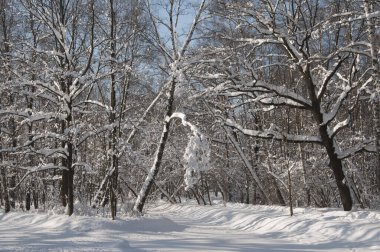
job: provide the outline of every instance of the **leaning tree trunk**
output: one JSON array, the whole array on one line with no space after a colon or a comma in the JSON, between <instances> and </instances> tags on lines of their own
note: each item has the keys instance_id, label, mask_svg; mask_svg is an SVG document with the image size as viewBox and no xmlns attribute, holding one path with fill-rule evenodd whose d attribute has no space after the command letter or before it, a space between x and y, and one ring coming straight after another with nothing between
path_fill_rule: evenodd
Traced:
<instances>
[{"instance_id":1,"label":"leaning tree trunk","mask_svg":"<svg viewBox=\"0 0 380 252\"><path fill-rule=\"evenodd\" d=\"M139 194L134 206L133 210L137 212L142 213L143 208L148 195L156 177L158 173L161 163L163 155L169 134L170 118L173 112L174 94L176 83L176 79L174 76L170 84L170 87L167 106L165 115L164 120L164 124L162 132L157 150L156 150L154 162L142 187Z\"/></svg>"},{"instance_id":2,"label":"leaning tree trunk","mask_svg":"<svg viewBox=\"0 0 380 252\"><path fill-rule=\"evenodd\" d=\"M167 104L164 120L163 130L160 139L155 155L155 158L152 166L136 200L133 210L141 213L143 209L145 202L159 170L169 133L170 119L173 113L174 101L174 94L177 82L179 71L177 63L180 63L193 37L195 30L205 6L205 0L202 0L186 38L181 49L177 50L178 35L176 31L177 21L175 21L178 17L174 10L175 8L174 1L170 1L169 13L169 24L168 26L170 31L172 48L173 54L171 59L167 58L166 51L165 49L163 54L167 63L171 62L171 76L168 93ZM162 46L157 28L157 23L153 24L161 48ZM149 9L149 14L152 16Z\"/></svg>"},{"instance_id":3,"label":"leaning tree trunk","mask_svg":"<svg viewBox=\"0 0 380 252\"><path fill-rule=\"evenodd\" d=\"M338 158L334 144L334 139L329 136L327 125L323 124L323 118L318 105L318 112L313 113L315 116L319 125L319 133L321 137L323 145L327 153L329 160L329 167L332 169L337 186L344 211L350 211L352 208L352 204L353 204L349 187L346 183L345 174L344 176L342 160Z\"/></svg>"},{"instance_id":4,"label":"leaning tree trunk","mask_svg":"<svg viewBox=\"0 0 380 252\"><path fill-rule=\"evenodd\" d=\"M329 166L332 170L337 186L342 204L345 211L351 211L353 202L352 200L349 187L346 183L345 176L343 170L342 160L338 158L335 147L333 137L331 137L328 131L328 126L323 120L322 108L320 100L319 101L315 92L315 87L312 80L310 73L307 71L303 72L312 104L311 111L318 126L319 124L319 134L326 152L329 159Z\"/></svg>"}]
</instances>

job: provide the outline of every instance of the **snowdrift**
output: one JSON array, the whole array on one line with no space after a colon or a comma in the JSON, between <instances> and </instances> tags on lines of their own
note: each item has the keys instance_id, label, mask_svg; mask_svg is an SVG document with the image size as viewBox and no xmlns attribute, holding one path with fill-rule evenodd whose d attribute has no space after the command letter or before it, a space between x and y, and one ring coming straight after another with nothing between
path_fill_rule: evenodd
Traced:
<instances>
[{"instance_id":1,"label":"snowdrift","mask_svg":"<svg viewBox=\"0 0 380 252\"><path fill-rule=\"evenodd\" d=\"M140 218L130 217L125 215L114 221L103 217L95 216L89 217L76 215L69 217L63 215L17 212L6 214L0 214L0 251L197 251L326 251L380 251L380 212L363 210L345 212L338 209L315 209L295 208L293 217L289 216L289 210L285 207L273 206L258 206L242 204L218 204L211 206L200 206L190 203L172 205L161 201L149 206L146 214Z\"/></svg>"}]
</instances>

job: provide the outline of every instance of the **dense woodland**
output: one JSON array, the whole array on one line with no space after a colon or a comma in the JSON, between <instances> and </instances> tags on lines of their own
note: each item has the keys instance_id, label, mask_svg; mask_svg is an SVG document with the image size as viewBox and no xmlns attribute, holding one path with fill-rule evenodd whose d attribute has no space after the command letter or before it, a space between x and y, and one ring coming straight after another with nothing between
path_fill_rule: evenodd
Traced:
<instances>
[{"instance_id":1,"label":"dense woodland","mask_svg":"<svg viewBox=\"0 0 380 252\"><path fill-rule=\"evenodd\" d=\"M69 216L79 207L103 208L113 218L125 205L130 212L141 213L146 202L161 198L175 204L187 199L194 199L200 204L212 204L212 197L221 194L225 202L310 207L339 207L347 211L353 208L380 208L380 87L379 82L380 2L376 0L207 0L0 0L0 186L0 205L7 212L21 208L25 210L63 208Z\"/></svg>"}]
</instances>

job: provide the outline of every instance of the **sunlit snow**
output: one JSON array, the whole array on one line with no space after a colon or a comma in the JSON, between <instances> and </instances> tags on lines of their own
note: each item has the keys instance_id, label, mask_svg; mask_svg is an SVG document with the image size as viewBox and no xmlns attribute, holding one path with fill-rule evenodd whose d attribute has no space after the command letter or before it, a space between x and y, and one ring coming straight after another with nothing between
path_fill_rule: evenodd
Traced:
<instances>
[{"instance_id":1,"label":"sunlit snow","mask_svg":"<svg viewBox=\"0 0 380 252\"><path fill-rule=\"evenodd\" d=\"M0 214L0 251L256 251L380 251L380 212L361 210L346 212L336 209L296 208L294 217L289 216L288 208L277 206L258 206L243 204L227 204L225 208L221 202L215 200L213 206L199 206L192 202L173 205L162 202L147 206L147 213L141 218L122 216L114 221L97 215L92 217L75 214L71 217L49 213L36 213L14 212L7 214Z\"/></svg>"}]
</instances>

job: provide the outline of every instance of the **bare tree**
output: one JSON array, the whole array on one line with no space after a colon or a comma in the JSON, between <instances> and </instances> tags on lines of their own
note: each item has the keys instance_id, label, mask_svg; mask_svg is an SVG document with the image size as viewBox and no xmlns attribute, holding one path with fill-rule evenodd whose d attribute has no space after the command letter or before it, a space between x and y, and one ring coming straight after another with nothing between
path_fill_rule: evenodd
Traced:
<instances>
[{"instance_id":1,"label":"bare tree","mask_svg":"<svg viewBox=\"0 0 380 252\"><path fill-rule=\"evenodd\" d=\"M39 56L39 63L52 64L45 72L45 76L40 75L38 79L24 80L24 76L18 76L20 82L27 86L33 87L41 99L45 99L49 104L54 104L60 111L35 113L31 114L21 111L15 112L18 116L26 118L28 122L35 122L43 120L49 121L54 120L58 121L60 125L60 132L41 132L30 137L20 148L27 147L35 153L45 156L63 156L61 165L46 164L40 165L38 169L31 169L28 173L49 169L62 169L62 179L61 194L63 206L67 204L67 214L72 215L74 204L74 166L80 166L80 162L77 158L77 148L81 142L77 136L78 125L74 114L80 110L80 100L86 90L90 89L91 82L86 75L91 67L94 49L94 1L88 3L80 1L74 3L64 0L47 3L43 1L22 1L25 8L38 23L42 24L45 29L38 31L47 33L38 35L51 38L53 43L49 44L42 50L32 47ZM61 142L61 146L53 149L46 147L39 150L32 145L42 139L52 139ZM87 22L81 22L82 8L87 8L90 14L86 17ZM30 94L31 98L35 94Z\"/></svg>"},{"instance_id":2,"label":"bare tree","mask_svg":"<svg viewBox=\"0 0 380 252\"><path fill-rule=\"evenodd\" d=\"M1 51L0 59L2 71L1 70L0 97L0 111L5 107L14 105L12 90L6 84L11 80L12 72L11 68L12 64L11 59L11 33L13 14L10 10L10 1L1 0L0 3L0 24L1 36L0 53ZM14 175L8 182L8 174L7 170L9 166L4 161L4 153L8 153L8 151L3 149L3 143L7 143L3 137L3 134L6 134L7 138L11 138L11 144L14 148L15 140L15 118L9 115L7 119L3 117L1 118L0 129L0 161L2 193L4 199L5 209L6 213L10 211L11 207L15 208L14 193L8 191L8 184L13 184L15 180ZM7 127L3 126L7 121Z\"/></svg>"},{"instance_id":3,"label":"bare tree","mask_svg":"<svg viewBox=\"0 0 380 252\"><path fill-rule=\"evenodd\" d=\"M372 1L366 0L364 3L364 9L366 16L366 20L368 29L368 33L369 47L371 59L373 81L373 92L372 96L374 119L376 146L377 157L375 173L378 190L380 191L380 94L379 81L380 77L379 50L380 46L378 41L379 37L378 34L376 37L376 29L379 29L379 24L377 15L373 15L376 7L379 8L379 5Z\"/></svg>"},{"instance_id":4,"label":"bare tree","mask_svg":"<svg viewBox=\"0 0 380 252\"><path fill-rule=\"evenodd\" d=\"M159 142L156 151L154 161L146 179L143 184L134 206L134 210L141 213L152 186L160 168L162 159L167 141L168 141L170 123L174 110L174 99L175 90L186 67L187 53L194 34L205 10L205 0L201 1L197 10L194 16L194 20L180 46L181 39L180 39L177 31L179 19L181 15L183 1L177 1L171 0L167 10L168 17L167 23L161 18L154 15L149 1L147 1L147 6L154 29L151 37L152 41L155 41L155 46L161 51L162 55L165 59L166 69L168 73L167 81L163 87L166 91L166 106L164 114L163 127ZM169 36L170 46L164 44L164 41L159 32L159 24L163 24L169 31Z\"/></svg>"},{"instance_id":5,"label":"bare tree","mask_svg":"<svg viewBox=\"0 0 380 252\"><path fill-rule=\"evenodd\" d=\"M337 142L342 142L338 135L351 124L350 112L355 108L361 92L368 83L367 71L360 69L360 57L366 57L368 48L360 39L363 32L362 21L366 16L351 9L354 5L334 4L328 8L339 8L339 13L346 9L349 14L327 14L328 6L317 1L277 1L263 0L256 3L220 1L223 11L219 11L223 17L229 20L228 24L236 27L234 32L218 34L219 40L226 41L232 45L230 55L226 55L224 50L220 58L219 86L209 89L211 93L232 97L239 101L238 97L242 95L247 97L248 102L260 104L274 109L285 107L308 111L314 120L312 127L315 135L286 133L273 122L269 128L261 130L249 130L230 118L225 119L225 125L238 130L245 135L258 138L297 143L310 143L322 145L328 158L329 166L333 172L344 211L352 210L352 201L349 186L344 173L343 160L363 151L374 152L374 138L368 138L345 149ZM273 71L282 71L294 76L283 83L277 83Z\"/></svg>"}]
</instances>

